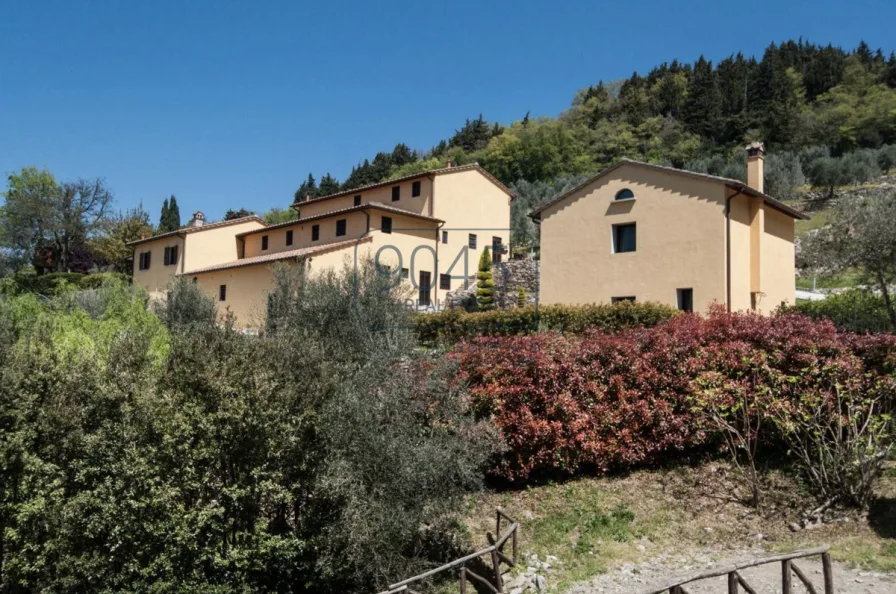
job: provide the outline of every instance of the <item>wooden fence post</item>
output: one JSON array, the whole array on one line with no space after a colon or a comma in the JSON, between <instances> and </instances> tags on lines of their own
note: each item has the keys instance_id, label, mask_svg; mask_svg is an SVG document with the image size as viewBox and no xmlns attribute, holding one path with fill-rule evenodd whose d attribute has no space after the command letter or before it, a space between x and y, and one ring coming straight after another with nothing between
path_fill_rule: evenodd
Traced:
<instances>
[{"instance_id":1,"label":"wooden fence post","mask_svg":"<svg viewBox=\"0 0 896 594\"><path fill-rule=\"evenodd\" d=\"M834 594L833 574L830 554L827 552L822 553L822 558L824 581L824 586L825 594Z\"/></svg>"},{"instance_id":2,"label":"wooden fence post","mask_svg":"<svg viewBox=\"0 0 896 594\"><path fill-rule=\"evenodd\" d=\"M495 576L497 590L499 593L503 593L503 581L501 576L500 567L500 562L496 548L491 553L492 560Z\"/></svg>"},{"instance_id":3,"label":"wooden fence post","mask_svg":"<svg viewBox=\"0 0 896 594\"><path fill-rule=\"evenodd\" d=\"M728 574L728 594L738 594L739 590L739 586L736 572L732 572Z\"/></svg>"},{"instance_id":4,"label":"wooden fence post","mask_svg":"<svg viewBox=\"0 0 896 594\"><path fill-rule=\"evenodd\" d=\"M792 594L792 583L791 560L787 559L787 560L782 561L782 590L783 594Z\"/></svg>"},{"instance_id":5,"label":"wooden fence post","mask_svg":"<svg viewBox=\"0 0 896 594\"><path fill-rule=\"evenodd\" d=\"M466 594L466 567L462 566L460 569L460 594Z\"/></svg>"}]
</instances>

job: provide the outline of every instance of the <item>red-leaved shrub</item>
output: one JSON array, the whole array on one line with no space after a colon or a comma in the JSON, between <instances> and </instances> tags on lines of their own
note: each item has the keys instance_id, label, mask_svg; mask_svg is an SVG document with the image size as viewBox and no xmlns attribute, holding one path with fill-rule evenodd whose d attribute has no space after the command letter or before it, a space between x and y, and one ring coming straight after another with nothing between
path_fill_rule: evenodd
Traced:
<instances>
[{"instance_id":1,"label":"red-leaved shrub","mask_svg":"<svg viewBox=\"0 0 896 594\"><path fill-rule=\"evenodd\" d=\"M578 337L549 333L526 336L484 337L457 345L452 354L460 360L461 378L469 383L474 404L480 415L489 416L500 430L509 448L493 472L510 480L525 479L537 472L572 473L589 466L603 472L655 461L665 455L704 443L715 427L706 423L703 411L709 399L716 403L737 397L791 399L814 397L849 378L864 378L863 383L891 381L896 361L896 337L885 335L864 336L838 332L832 324L788 313L769 317L713 311L706 317L684 314L652 328L632 328L613 334L594 331Z\"/></svg>"}]
</instances>

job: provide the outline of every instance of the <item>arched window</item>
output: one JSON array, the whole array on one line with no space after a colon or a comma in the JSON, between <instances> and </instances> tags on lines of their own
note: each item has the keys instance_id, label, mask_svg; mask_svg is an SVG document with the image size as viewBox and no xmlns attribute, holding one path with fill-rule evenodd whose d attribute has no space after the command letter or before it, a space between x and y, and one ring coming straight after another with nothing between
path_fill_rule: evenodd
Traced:
<instances>
[{"instance_id":1,"label":"arched window","mask_svg":"<svg viewBox=\"0 0 896 594\"><path fill-rule=\"evenodd\" d=\"M626 188L619 191L615 196L615 200L621 200L634 199L635 197L634 193L630 189Z\"/></svg>"}]
</instances>

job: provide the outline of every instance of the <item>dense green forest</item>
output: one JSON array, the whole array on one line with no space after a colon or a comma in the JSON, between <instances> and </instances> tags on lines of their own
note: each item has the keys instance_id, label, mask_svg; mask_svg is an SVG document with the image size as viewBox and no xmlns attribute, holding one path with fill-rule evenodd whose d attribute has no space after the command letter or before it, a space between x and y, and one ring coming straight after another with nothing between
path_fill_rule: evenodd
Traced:
<instances>
[{"instance_id":1,"label":"dense green forest","mask_svg":"<svg viewBox=\"0 0 896 594\"><path fill-rule=\"evenodd\" d=\"M327 173L317 185L311 173L296 192L296 197L324 195L338 189L350 189L440 166L450 160L457 165L477 161L507 185L523 182L549 184L562 177L593 174L623 156L701 170L737 175L740 148L748 141L763 140L771 154L785 155L779 170L786 169L793 178L805 174L814 185L827 186L826 182L815 183L809 174L809 162L821 157L834 159L861 149L879 150L896 142L896 53L870 49L863 41L853 51L799 40L770 45L760 59L737 53L715 64L701 56L695 63L664 62L644 75L636 72L625 80L592 84L572 97L571 107L557 117L531 118L527 115L507 126L480 117L466 121L450 138L442 140L428 151L415 151L403 142L358 164L341 184Z\"/></svg>"}]
</instances>

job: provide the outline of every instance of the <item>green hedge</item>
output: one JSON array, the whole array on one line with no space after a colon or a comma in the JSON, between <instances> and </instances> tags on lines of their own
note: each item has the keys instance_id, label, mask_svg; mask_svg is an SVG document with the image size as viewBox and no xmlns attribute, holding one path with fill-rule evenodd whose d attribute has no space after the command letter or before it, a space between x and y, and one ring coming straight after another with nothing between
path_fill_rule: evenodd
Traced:
<instances>
[{"instance_id":1,"label":"green hedge","mask_svg":"<svg viewBox=\"0 0 896 594\"><path fill-rule=\"evenodd\" d=\"M806 315L814 319L829 319L839 328L859 333L874 332L893 332L894 329L889 319L888 312L883 297L866 290L854 289L837 294L833 294L820 301L800 301L795 305L783 309Z\"/></svg>"},{"instance_id":2,"label":"green hedge","mask_svg":"<svg viewBox=\"0 0 896 594\"><path fill-rule=\"evenodd\" d=\"M109 279L118 279L130 282L130 276L114 272L90 274L86 275L81 273L57 272L40 275L30 272L22 272L6 276L0 283L0 292L10 295L33 294L48 296L53 296L72 290L96 289Z\"/></svg>"},{"instance_id":3,"label":"green hedge","mask_svg":"<svg viewBox=\"0 0 896 594\"><path fill-rule=\"evenodd\" d=\"M452 344L461 340L481 336L522 335L548 329L570 334L580 334L590 327L610 332L633 327L651 327L671 318L679 312L673 307L656 303L645 302L639 303L622 302L615 304L601 304L574 306L564 305L553 305L478 312L465 312L458 308L435 313L413 313L412 319L418 338L422 344L433 345L440 343Z\"/></svg>"}]
</instances>

